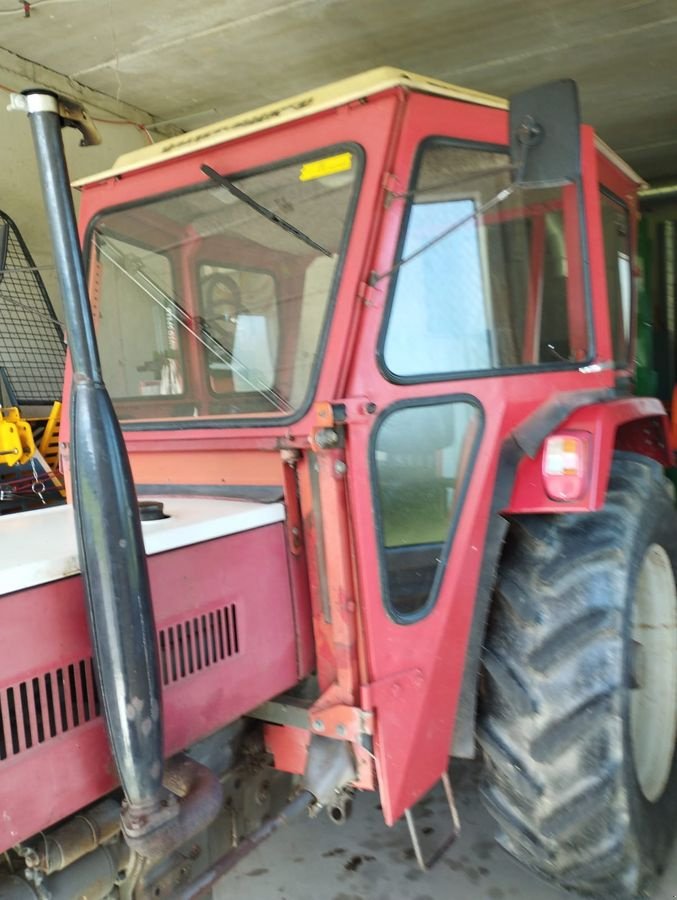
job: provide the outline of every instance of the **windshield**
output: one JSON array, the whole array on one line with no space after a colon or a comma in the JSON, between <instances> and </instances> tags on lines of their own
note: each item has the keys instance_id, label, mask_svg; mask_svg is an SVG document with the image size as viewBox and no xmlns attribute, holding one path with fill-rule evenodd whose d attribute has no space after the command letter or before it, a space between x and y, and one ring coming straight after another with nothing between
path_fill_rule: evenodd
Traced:
<instances>
[{"instance_id":1,"label":"windshield","mask_svg":"<svg viewBox=\"0 0 677 900\"><path fill-rule=\"evenodd\" d=\"M93 232L90 259L90 290L96 321L103 374L119 417L125 421L235 416L287 419L303 411L309 399L335 285L359 174L357 153L341 148L229 182L205 181L200 187L98 216Z\"/></svg>"},{"instance_id":2,"label":"windshield","mask_svg":"<svg viewBox=\"0 0 677 900\"><path fill-rule=\"evenodd\" d=\"M573 185L525 190L513 184L505 153L458 146L440 138L425 143L411 196L397 264L392 272L388 317L382 343L382 357L386 370L398 379L429 380L457 374L544 365L580 364L588 358L587 318L581 266L581 239L577 187Z\"/></svg>"}]
</instances>

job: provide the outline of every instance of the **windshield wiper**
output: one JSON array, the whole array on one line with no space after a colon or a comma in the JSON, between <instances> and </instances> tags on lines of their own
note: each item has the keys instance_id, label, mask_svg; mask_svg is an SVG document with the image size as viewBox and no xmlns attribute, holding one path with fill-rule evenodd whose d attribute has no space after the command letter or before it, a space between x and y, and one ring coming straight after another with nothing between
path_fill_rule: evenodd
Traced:
<instances>
[{"instance_id":1,"label":"windshield wiper","mask_svg":"<svg viewBox=\"0 0 677 900\"><path fill-rule=\"evenodd\" d=\"M332 253L293 225L260 203L240 189L232 182L207 165L201 165L200 170L215 183L224 188L235 197L246 203L249 207L276 225L326 256L331 257Z\"/></svg>"}]
</instances>

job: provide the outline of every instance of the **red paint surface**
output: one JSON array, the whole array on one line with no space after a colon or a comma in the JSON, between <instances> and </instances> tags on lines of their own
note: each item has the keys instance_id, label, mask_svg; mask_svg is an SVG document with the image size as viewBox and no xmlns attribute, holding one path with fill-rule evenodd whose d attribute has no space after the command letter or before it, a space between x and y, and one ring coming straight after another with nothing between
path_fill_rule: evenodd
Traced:
<instances>
[{"instance_id":1,"label":"red paint surface","mask_svg":"<svg viewBox=\"0 0 677 900\"><path fill-rule=\"evenodd\" d=\"M617 449L641 453L655 459L663 465L670 465L668 422L662 402L654 398L630 397L603 404L596 404L577 410L555 432L572 430L590 435L587 489L578 500L567 502L554 501L547 496L542 479L543 451L542 447L533 459L525 457L520 463L511 500L505 512L510 514L531 513L583 512L602 508L608 483L613 452Z\"/></svg>"},{"instance_id":2,"label":"red paint surface","mask_svg":"<svg viewBox=\"0 0 677 900\"><path fill-rule=\"evenodd\" d=\"M169 756L203 737L298 681L297 646L291 599L286 546L282 523L148 557L157 627L162 630L234 604L237 609L238 652L168 684L163 691L165 750ZM89 803L114 788L117 783L101 716L73 728L72 710L68 707L68 721L59 725L60 734L24 750L0 762L0 793L3 813L0 817L0 852ZM81 577L74 577L0 598L0 694L5 712L6 688L91 657Z\"/></svg>"}]
</instances>

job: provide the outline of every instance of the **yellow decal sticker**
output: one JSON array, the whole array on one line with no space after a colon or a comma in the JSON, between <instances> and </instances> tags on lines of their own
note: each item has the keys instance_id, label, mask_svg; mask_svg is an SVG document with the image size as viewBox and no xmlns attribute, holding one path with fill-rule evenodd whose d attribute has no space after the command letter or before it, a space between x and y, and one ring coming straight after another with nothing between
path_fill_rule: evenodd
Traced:
<instances>
[{"instance_id":1,"label":"yellow decal sticker","mask_svg":"<svg viewBox=\"0 0 677 900\"><path fill-rule=\"evenodd\" d=\"M352 154L349 152L339 154L307 163L302 165L299 177L299 181L309 181L342 172L349 171L352 167Z\"/></svg>"}]
</instances>

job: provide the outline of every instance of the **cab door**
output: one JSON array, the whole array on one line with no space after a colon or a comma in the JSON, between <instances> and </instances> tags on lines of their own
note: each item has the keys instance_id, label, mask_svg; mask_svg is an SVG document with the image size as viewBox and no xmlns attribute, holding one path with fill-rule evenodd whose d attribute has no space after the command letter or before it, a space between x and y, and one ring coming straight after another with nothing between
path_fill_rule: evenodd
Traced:
<instances>
[{"instance_id":1,"label":"cab door","mask_svg":"<svg viewBox=\"0 0 677 900\"><path fill-rule=\"evenodd\" d=\"M362 706L375 712L374 751L384 816L392 824L446 772L476 595L488 592L501 544L502 527L487 529L510 498L510 488L495 491L504 440L514 426L543 403L551 392L582 385L581 362L589 357L585 293L580 267L582 231L578 225L579 203L572 202L566 186L513 197L503 205L494 199L511 182L507 150L507 116L504 111L421 95L411 95L386 199L387 210L368 288L348 396L361 399L364 413L348 423L346 455L350 513L357 564L361 624L367 675L362 691Z\"/></svg>"}]
</instances>

